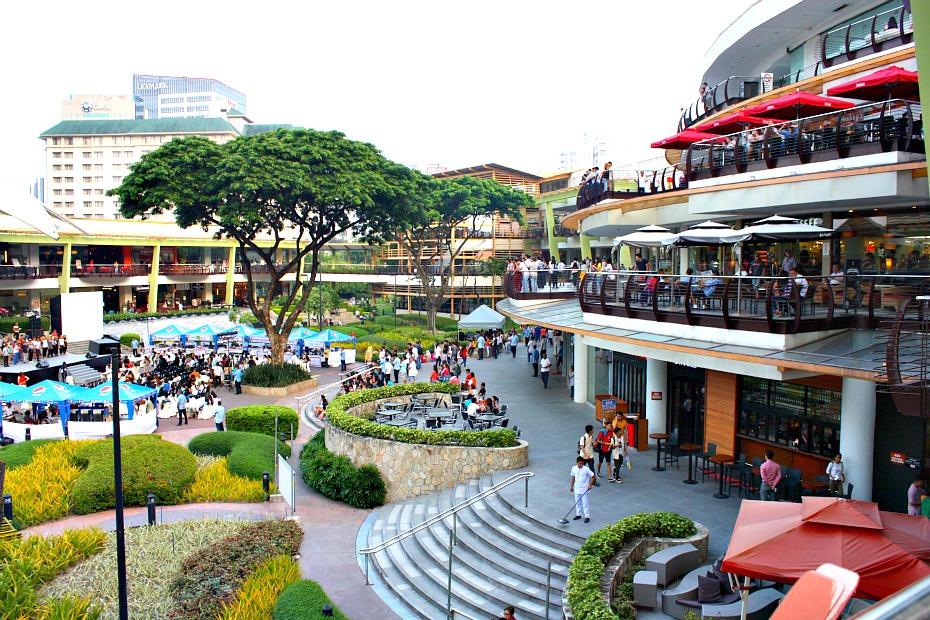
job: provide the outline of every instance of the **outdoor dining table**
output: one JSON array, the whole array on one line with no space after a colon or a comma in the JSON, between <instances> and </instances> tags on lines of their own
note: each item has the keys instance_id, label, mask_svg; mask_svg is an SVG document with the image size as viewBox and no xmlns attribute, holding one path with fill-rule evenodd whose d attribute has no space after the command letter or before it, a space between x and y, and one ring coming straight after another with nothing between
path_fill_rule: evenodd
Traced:
<instances>
[{"instance_id":1,"label":"outdoor dining table","mask_svg":"<svg viewBox=\"0 0 930 620\"><path fill-rule=\"evenodd\" d=\"M406 427L412 421L404 419L393 419L385 422L382 424L397 427Z\"/></svg>"},{"instance_id":2,"label":"outdoor dining table","mask_svg":"<svg viewBox=\"0 0 930 620\"><path fill-rule=\"evenodd\" d=\"M661 445L662 441L669 439L670 435L665 433L653 433L649 435L649 439L655 439L657 442L657 451L656 466L651 469L658 472L665 471L665 468L660 466L661 452Z\"/></svg>"},{"instance_id":3,"label":"outdoor dining table","mask_svg":"<svg viewBox=\"0 0 930 620\"><path fill-rule=\"evenodd\" d=\"M712 455L709 460L721 467L719 482L719 492L714 494L713 497L719 499L728 499L730 495L723 492L723 483L726 471L726 467L734 461L734 457L728 454L718 453L719 454Z\"/></svg>"},{"instance_id":4,"label":"outdoor dining table","mask_svg":"<svg viewBox=\"0 0 930 620\"><path fill-rule=\"evenodd\" d=\"M687 480L682 481L686 484L693 485L698 483L693 476L693 455L702 448L700 445L691 443L681 445L679 449L683 452L688 453L688 471L689 475Z\"/></svg>"},{"instance_id":5,"label":"outdoor dining table","mask_svg":"<svg viewBox=\"0 0 930 620\"><path fill-rule=\"evenodd\" d=\"M377 417L382 417L392 419L403 414L404 413L403 409L383 409L376 412Z\"/></svg>"},{"instance_id":6,"label":"outdoor dining table","mask_svg":"<svg viewBox=\"0 0 930 620\"><path fill-rule=\"evenodd\" d=\"M405 403L397 401L388 401L381 403L382 409L403 409L406 405Z\"/></svg>"},{"instance_id":7,"label":"outdoor dining table","mask_svg":"<svg viewBox=\"0 0 930 620\"><path fill-rule=\"evenodd\" d=\"M813 495L817 495L819 491L820 492L826 489L829 486L826 482L818 480L806 480L801 482L802 489L810 491Z\"/></svg>"}]
</instances>

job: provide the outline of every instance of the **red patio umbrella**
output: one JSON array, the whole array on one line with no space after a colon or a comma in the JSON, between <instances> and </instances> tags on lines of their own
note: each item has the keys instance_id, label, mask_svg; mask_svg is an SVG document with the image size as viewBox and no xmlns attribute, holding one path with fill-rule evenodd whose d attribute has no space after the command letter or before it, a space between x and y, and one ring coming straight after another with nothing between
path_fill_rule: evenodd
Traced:
<instances>
[{"instance_id":1,"label":"red patio umbrella","mask_svg":"<svg viewBox=\"0 0 930 620\"><path fill-rule=\"evenodd\" d=\"M837 96L872 101L881 101L892 97L915 101L919 100L919 94L918 73L898 66L890 66L862 77L828 89L827 94L831 96Z\"/></svg>"},{"instance_id":2,"label":"red patio umbrella","mask_svg":"<svg viewBox=\"0 0 930 620\"><path fill-rule=\"evenodd\" d=\"M770 118L765 118L748 114L744 110L724 117L695 126L691 129L717 134L728 134L738 132L744 130L745 126L758 127L775 123L776 121Z\"/></svg>"},{"instance_id":3,"label":"red patio umbrella","mask_svg":"<svg viewBox=\"0 0 930 620\"><path fill-rule=\"evenodd\" d=\"M854 107L852 102L807 93L802 91L798 91L746 109L746 114L785 120L793 120L833 111L837 111Z\"/></svg>"},{"instance_id":4,"label":"red patio umbrella","mask_svg":"<svg viewBox=\"0 0 930 620\"><path fill-rule=\"evenodd\" d=\"M857 597L881 599L930 574L930 519L880 511L875 503L824 497L804 497L801 504L751 501L744 501L721 569L732 574L791 584L795 582L806 572L828 561L860 575Z\"/></svg>"},{"instance_id":5,"label":"red patio umbrella","mask_svg":"<svg viewBox=\"0 0 930 620\"><path fill-rule=\"evenodd\" d=\"M674 135L651 144L651 148L674 149L683 149L689 147L691 144L714 138L718 138L718 136L693 129L687 129Z\"/></svg>"}]
</instances>

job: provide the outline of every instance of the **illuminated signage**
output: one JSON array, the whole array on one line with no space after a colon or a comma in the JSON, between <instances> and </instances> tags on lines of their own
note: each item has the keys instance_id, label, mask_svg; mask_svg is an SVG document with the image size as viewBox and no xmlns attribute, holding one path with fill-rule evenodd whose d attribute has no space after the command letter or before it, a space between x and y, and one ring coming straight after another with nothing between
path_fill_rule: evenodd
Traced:
<instances>
[{"instance_id":1,"label":"illuminated signage","mask_svg":"<svg viewBox=\"0 0 930 620\"><path fill-rule=\"evenodd\" d=\"M111 110L110 106L106 104L100 104L87 101L84 101L81 106L83 112L87 113L91 112L95 110Z\"/></svg>"},{"instance_id":2,"label":"illuminated signage","mask_svg":"<svg viewBox=\"0 0 930 620\"><path fill-rule=\"evenodd\" d=\"M153 90L168 89L168 82L141 82L137 84L137 90Z\"/></svg>"}]
</instances>

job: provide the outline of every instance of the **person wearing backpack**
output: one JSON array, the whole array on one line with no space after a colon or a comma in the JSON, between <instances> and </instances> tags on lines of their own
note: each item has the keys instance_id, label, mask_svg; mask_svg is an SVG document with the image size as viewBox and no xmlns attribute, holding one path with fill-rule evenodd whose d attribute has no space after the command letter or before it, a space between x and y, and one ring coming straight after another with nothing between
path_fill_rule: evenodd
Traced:
<instances>
[{"instance_id":1,"label":"person wearing backpack","mask_svg":"<svg viewBox=\"0 0 930 620\"><path fill-rule=\"evenodd\" d=\"M595 474L594 463L595 438L593 434L593 425L586 425L585 432L579 439L579 457L584 459L586 465L590 470L592 474ZM596 477L594 475L594 485L599 486Z\"/></svg>"},{"instance_id":2,"label":"person wearing backpack","mask_svg":"<svg viewBox=\"0 0 930 620\"><path fill-rule=\"evenodd\" d=\"M614 482L611 466L611 459L612 453L611 444L613 436L613 429L610 423L605 420L603 424L603 428L599 430L596 440L596 446L598 454L598 459L597 476L602 478L601 468L604 462L607 461L608 477L608 482Z\"/></svg>"}]
</instances>

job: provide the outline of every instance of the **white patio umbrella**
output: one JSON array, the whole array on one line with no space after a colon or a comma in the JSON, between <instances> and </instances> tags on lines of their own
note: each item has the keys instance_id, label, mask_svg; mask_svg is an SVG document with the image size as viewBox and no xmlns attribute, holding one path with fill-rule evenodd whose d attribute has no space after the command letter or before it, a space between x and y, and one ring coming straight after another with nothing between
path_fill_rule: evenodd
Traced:
<instances>
[{"instance_id":1,"label":"white patio umbrella","mask_svg":"<svg viewBox=\"0 0 930 620\"><path fill-rule=\"evenodd\" d=\"M726 237L735 232L733 228L724 224L711 221L707 221L690 227L689 229L678 234L678 240L677 245L682 246L725 245L736 243Z\"/></svg>"},{"instance_id":2,"label":"white patio umbrella","mask_svg":"<svg viewBox=\"0 0 930 620\"><path fill-rule=\"evenodd\" d=\"M837 236L837 232L831 229L804 223L796 218L775 215L756 222L752 225L721 237L724 243L735 243L741 241L766 241L770 242L793 241L808 241L822 239L829 239Z\"/></svg>"},{"instance_id":3,"label":"white patio umbrella","mask_svg":"<svg viewBox=\"0 0 930 620\"><path fill-rule=\"evenodd\" d=\"M625 245L640 248L654 248L670 246L676 243L678 239L678 235L666 228L655 225L648 225L628 234L616 238L617 245Z\"/></svg>"}]
</instances>

